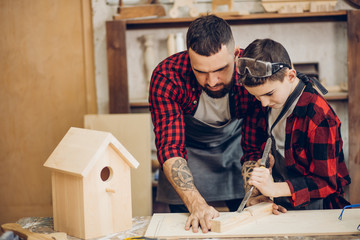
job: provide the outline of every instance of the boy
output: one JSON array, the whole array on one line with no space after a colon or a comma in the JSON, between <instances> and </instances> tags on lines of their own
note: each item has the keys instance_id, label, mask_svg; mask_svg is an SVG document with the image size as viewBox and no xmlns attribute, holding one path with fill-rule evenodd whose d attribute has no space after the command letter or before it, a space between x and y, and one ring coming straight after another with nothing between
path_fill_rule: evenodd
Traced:
<instances>
[{"instance_id":1,"label":"boy","mask_svg":"<svg viewBox=\"0 0 360 240\"><path fill-rule=\"evenodd\" d=\"M241 81L245 88L261 102L262 106L268 108L267 118L259 121L258 126L266 126L268 134L273 140L270 157L271 169L254 167L247 184L253 185L265 196L274 198L274 202L288 209L323 209L342 208L349 204L344 198L343 186L350 184L350 178L344 160L340 130L340 120L324 98L314 89L313 84L317 86L319 90L325 90L317 80L310 79L303 74L298 73L292 67L291 61L287 52L281 44L270 39L257 39L248 46L237 63L237 70L241 77ZM243 169L248 168L255 165L245 161ZM251 198L247 204L252 204L256 198Z\"/></svg>"}]
</instances>

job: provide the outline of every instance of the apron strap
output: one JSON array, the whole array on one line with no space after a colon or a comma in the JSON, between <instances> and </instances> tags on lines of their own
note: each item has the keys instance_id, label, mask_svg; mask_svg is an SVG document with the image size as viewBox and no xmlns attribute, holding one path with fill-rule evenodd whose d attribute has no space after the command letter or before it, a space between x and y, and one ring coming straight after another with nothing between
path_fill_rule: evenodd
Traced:
<instances>
[{"instance_id":1,"label":"apron strap","mask_svg":"<svg viewBox=\"0 0 360 240\"><path fill-rule=\"evenodd\" d=\"M298 84L294 90L290 95L284 105L284 107L271 127L270 131L270 135L272 135L272 131L275 126L281 119L285 114L299 95L300 95L305 84L309 82L316 86L321 92L324 95L329 92L327 90L316 78L310 78L306 75L302 73L298 72L297 71L297 76L300 80Z\"/></svg>"},{"instance_id":2,"label":"apron strap","mask_svg":"<svg viewBox=\"0 0 360 240\"><path fill-rule=\"evenodd\" d=\"M272 131L275 126L281 119L289 109L294 102L301 93L305 84L302 80L300 80L293 92L290 95L286 101L283 108L280 113L271 127L270 132L270 136L272 136Z\"/></svg>"}]
</instances>

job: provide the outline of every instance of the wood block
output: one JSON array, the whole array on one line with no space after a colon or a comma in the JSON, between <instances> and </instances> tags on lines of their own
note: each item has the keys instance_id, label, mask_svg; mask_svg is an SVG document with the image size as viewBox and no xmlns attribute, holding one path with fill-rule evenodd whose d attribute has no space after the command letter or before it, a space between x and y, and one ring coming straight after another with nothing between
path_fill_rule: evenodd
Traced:
<instances>
[{"instance_id":1,"label":"wood block","mask_svg":"<svg viewBox=\"0 0 360 240\"><path fill-rule=\"evenodd\" d=\"M235 212L225 215L223 215L217 218L211 220L211 231L220 233L225 232L241 225L246 224L262 217L273 214L272 213L272 207L273 203L268 203L264 202L244 209L241 213Z\"/></svg>"},{"instance_id":2,"label":"wood block","mask_svg":"<svg viewBox=\"0 0 360 240\"><path fill-rule=\"evenodd\" d=\"M133 18L139 18L153 16L157 16L157 17L166 15L164 7L161 5L154 4L151 4L147 5L140 6L126 7L119 7L119 15L114 16L114 20Z\"/></svg>"}]
</instances>

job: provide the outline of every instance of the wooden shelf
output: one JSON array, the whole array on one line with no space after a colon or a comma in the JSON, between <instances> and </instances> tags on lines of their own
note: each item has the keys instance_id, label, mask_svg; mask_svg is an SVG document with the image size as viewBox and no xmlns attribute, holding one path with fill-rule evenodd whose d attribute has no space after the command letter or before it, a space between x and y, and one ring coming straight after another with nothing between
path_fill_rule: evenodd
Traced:
<instances>
[{"instance_id":1,"label":"wooden shelf","mask_svg":"<svg viewBox=\"0 0 360 240\"><path fill-rule=\"evenodd\" d=\"M130 107L133 108L148 108L149 106L149 104L147 100L136 100L138 101L134 101L130 102Z\"/></svg>"},{"instance_id":2,"label":"wooden shelf","mask_svg":"<svg viewBox=\"0 0 360 240\"><path fill-rule=\"evenodd\" d=\"M347 101L348 99L348 92L328 92L325 96L324 94L324 98L329 101Z\"/></svg>"},{"instance_id":3,"label":"wooden shelf","mask_svg":"<svg viewBox=\"0 0 360 240\"><path fill-rule=\"evenodd\" d=\"M227 22L231 25L258 23L265 23L293 22L330 21L347 21L347 12L343 10L342 11L326 12L315 12L293 13L289 14L271 13L263 13L243 15L223 17ZM186 18L153 18L149 19L129 20L121 20L126 22L126 27L128 30L133 29L160 28L187 27L195 18L188 17Z\"/></svg>"}]
</instances>

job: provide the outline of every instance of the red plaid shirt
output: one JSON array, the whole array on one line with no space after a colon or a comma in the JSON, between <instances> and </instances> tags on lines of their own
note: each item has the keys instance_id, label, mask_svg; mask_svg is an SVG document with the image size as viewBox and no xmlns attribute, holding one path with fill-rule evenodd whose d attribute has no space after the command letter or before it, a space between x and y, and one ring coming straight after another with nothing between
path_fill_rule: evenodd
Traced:
<instances>
[{"instance_id":1,"label":"red plaid shirt","mask_svg":"<svg viewBox=\"0 0 360 240\"><path fill-rule=\"evenodd\" d=\"M171 56L160 63L153 72L149 92L149 98L150 110L154 127L155 139L158 159L161 165L168 159L174 157L181 157L187 160L184 129L184 114L189 114L194 115L197 108L202 89L198 83L191 68L188 52L185 51ZM262 143L258 140L263 140L265 132L256 132L256 126L257 118L261 113L264 117L264 112L259 102L251 95L246 90L238 81L239 75L235 72L235 83L230 93L229 99L231 116L234 118L244 118L242 130L242 145L244 154L242 160L258 160L261 156L261 147ZM263 134L260 138L261 133Z\"/></svg>"},{"instance_id":2,"label":"red plaid shirt","mask_svg":"<svg viewBox=\"0 0 360 240\"><path fill-rule=\"evenodd\" d=\"M302 206L308 204L311 199L321 198L324 199L324 208L341 208L349 204L344 198L343 186L347 185L351 182L347 168L344 161L343 146L340 130L340 120L324 98L313 88L312 84L308 83L298 101L292 113L287 119L286 123L285 156L285 162L288 172L289 180L286 180L291 190L291 203L295 206ZM265 120L258 123L258 127L261 128L265 125Z\"/></svg>"}]
</instances>

